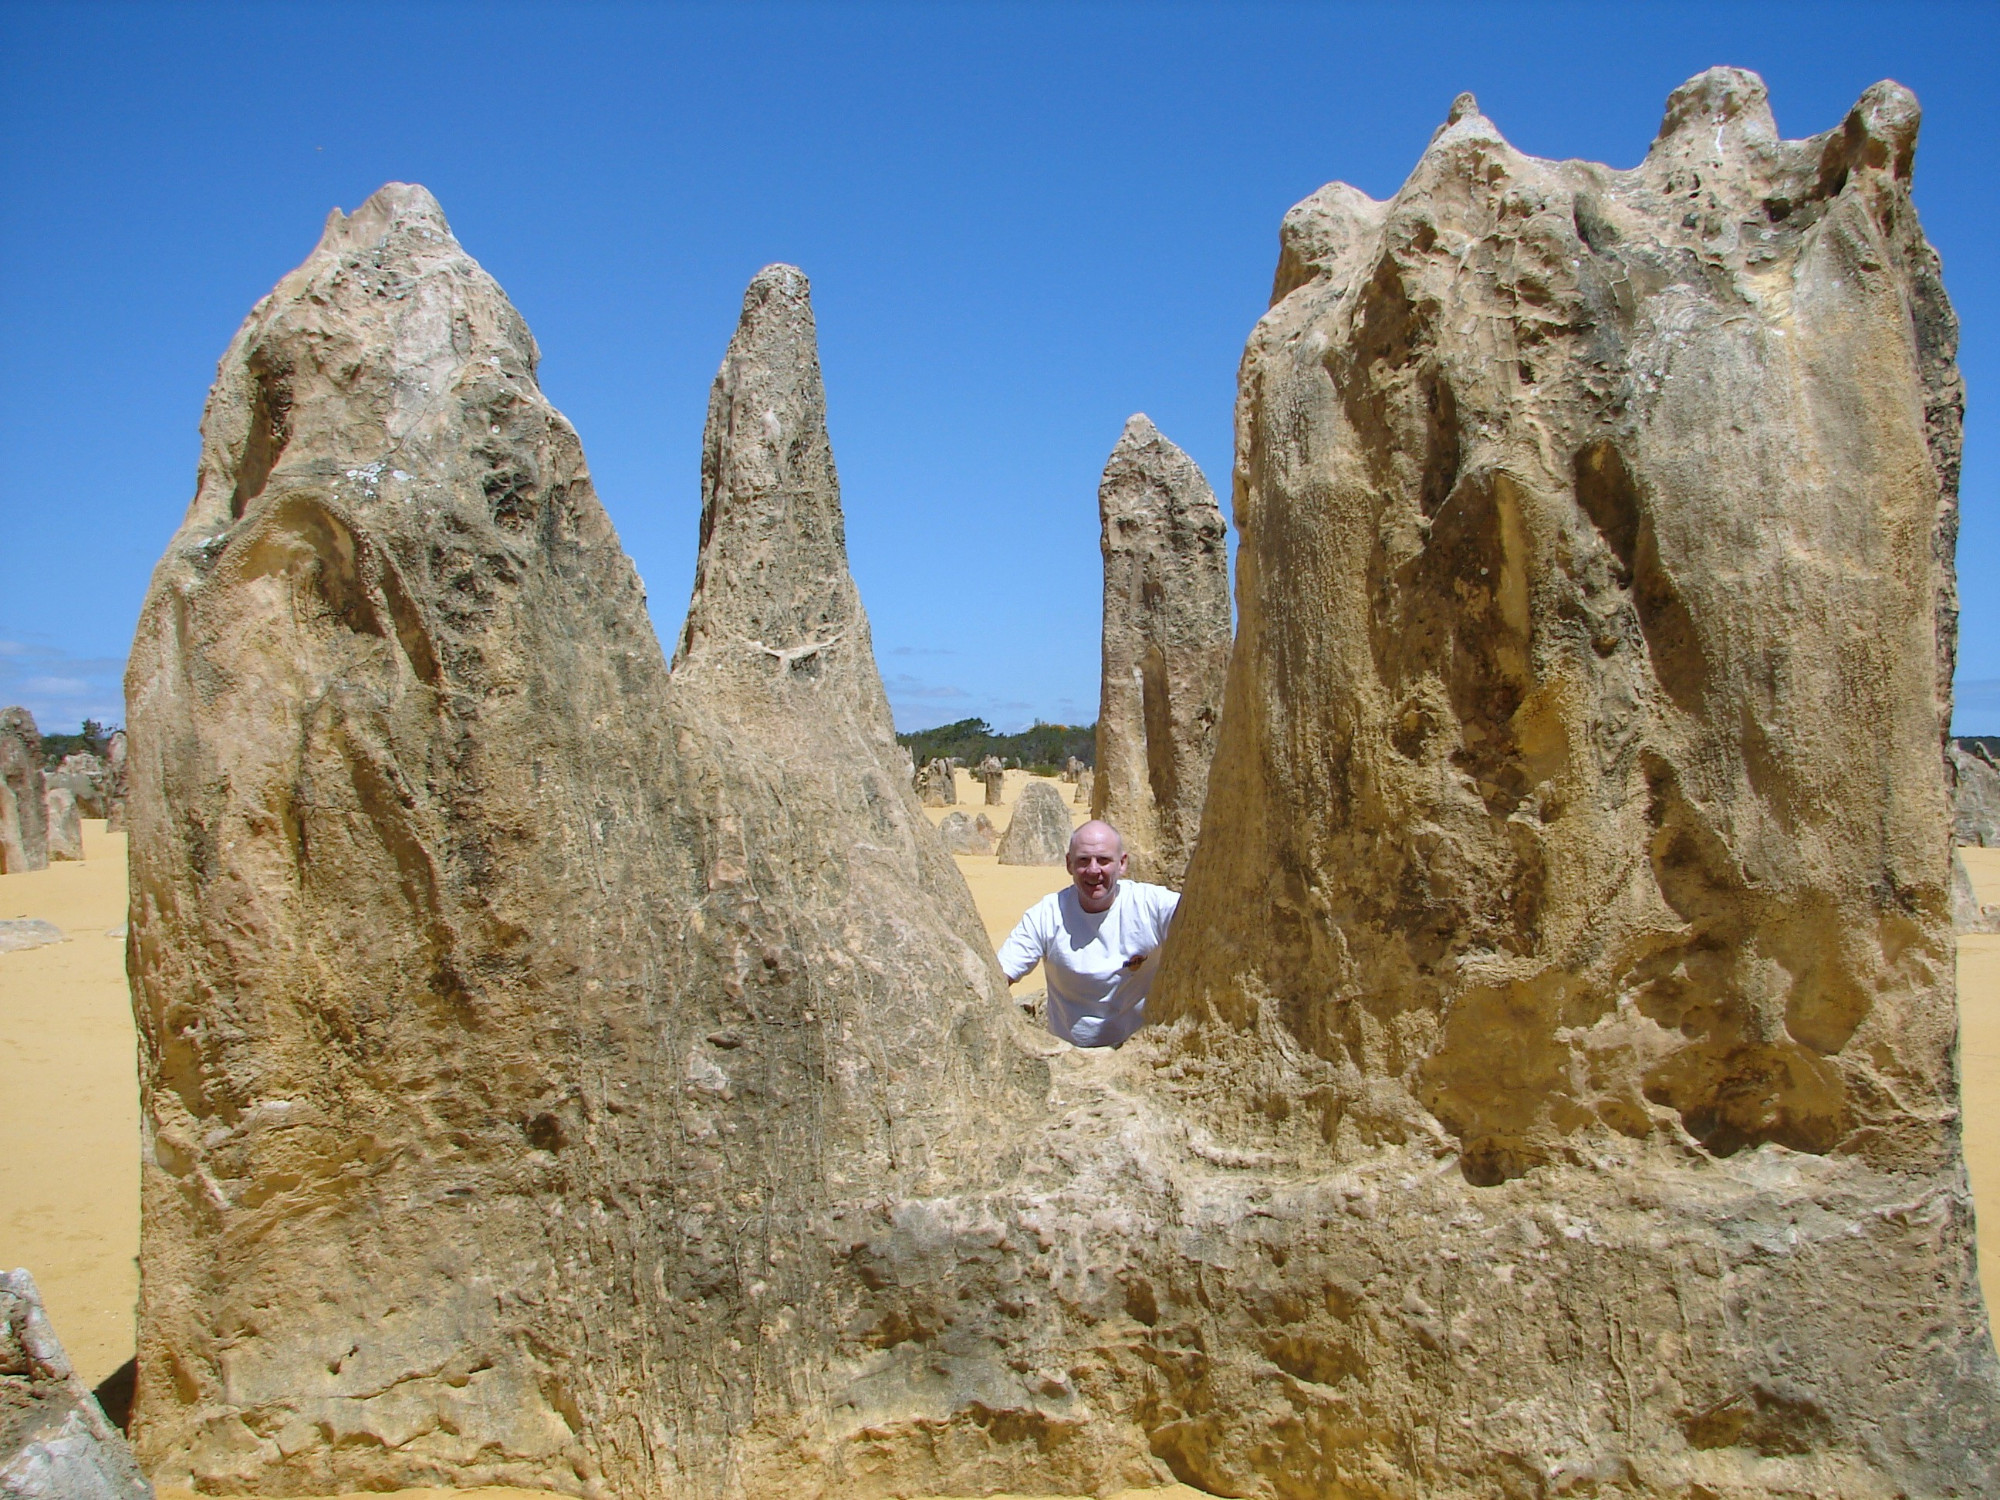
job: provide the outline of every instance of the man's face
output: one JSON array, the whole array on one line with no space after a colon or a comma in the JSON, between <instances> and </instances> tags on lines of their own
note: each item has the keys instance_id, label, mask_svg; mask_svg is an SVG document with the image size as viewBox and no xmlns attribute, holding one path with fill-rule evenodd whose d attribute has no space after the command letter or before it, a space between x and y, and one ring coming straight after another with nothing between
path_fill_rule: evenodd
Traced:
<instances>
[{"instance_id":1,"label":"man's face","mask_svg":"<svg viewBox=\"0 0 2000 1500\"><path fill-rule=\"evenodd\" d=\"M1126 868L1126 856L1118 834L1103 823L1089 823L1077 831L1070 843L1066 864L1084 909L1093 913L1108 909L1115 895L1115 887Z\"/></svg>"}]
</instances>

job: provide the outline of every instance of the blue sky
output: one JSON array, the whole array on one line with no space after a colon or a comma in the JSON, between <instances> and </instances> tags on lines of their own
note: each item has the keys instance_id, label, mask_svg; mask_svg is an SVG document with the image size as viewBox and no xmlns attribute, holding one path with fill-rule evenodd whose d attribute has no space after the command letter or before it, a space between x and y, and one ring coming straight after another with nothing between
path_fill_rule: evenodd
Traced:
<instances>
[{"instance_id":1,"label":"blue sky","mask_svg":"<svg viewBox=\"0 0 2000 1500\"><path fill-rule=\"evenodd\" d=\"M751 274L786 259L812 276L853 562L901 728L981 714L1002 727L1095 717L1098 631L1097 474L1127 415L1143 409L1227 489L1236 361L1267 296L1281 214L1326 180L1391 195L1462 88L1524 151L1633 165L1643 156L1672 87L1718 62L1762 72L1786 135L1833 127L1868 83L1893 76L1925 104L1916 197L1962 320L1970 403L1963 499L1960 732L2000 732L2000 476L1990 395L2000 377L2000 274L1990 117L2000 6L814 4L0 5L0 702L26 702L49 729L122 716L118 676L149 573L190 497L202 401L219 355L250 305L311 249L325 214L396 178L430 186L464 244L507 289L541 342L543 388L579 427L603 498L645 580L661 637L677 633L692 575L705 396Z\"/></svg>"}]
</instances>

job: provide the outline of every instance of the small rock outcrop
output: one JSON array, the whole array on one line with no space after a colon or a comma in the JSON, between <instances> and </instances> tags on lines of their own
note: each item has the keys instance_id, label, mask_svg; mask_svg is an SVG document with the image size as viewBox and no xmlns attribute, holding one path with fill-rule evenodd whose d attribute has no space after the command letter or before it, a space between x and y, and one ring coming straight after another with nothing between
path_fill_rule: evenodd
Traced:
<instances>
[{"instance_id":1,"label":"small rock outcrop","mask_svg":"<svg viewBox=\"0 0 2000 1500\"><path fill-rule=\"evenodd\" d=\"M1066 759L1061 778L1064 782L1074 785L1088 768L1080 758L1071 756Z\"/></svg>"},{"instance_id":2,"label":"small rock outcrop","mask_svg":"<svg viewBox=\"0 0 2000 1500\"><path fill-rule=\"evenodd\" d=\"M916 789L923 806L954 806L957 801L954 766L949 759L933 759L917 772Z\"/></svg>"},{"instance_id":3,"label":"small rock outcrop","mask_svg":"<svg viewBox=\"0 0 2000 1500\"><path fill-rule=\"evenodd\" d=\"M984 803L988 806L998 806L1003 804L1005 773L1001 762L995 757L989 755L983 759L972 775L984 785Z\"/></svg>"},{"instance_id":4,"label":"small rock outcrop","mask_svg":"<svg viewBox=\"0 0 2000 1500\"><path fill-rule=\"evenodd\" d=\"M113 732L107 745L105 758L109 766L111 778L109 800L105 814L109 831L122 831L124 823L124 809L126 789L127 736L123 729Z\"/></svg>"},{"instance_id":5,"label":"small rock outcrop","mask_svg":"<svg viewBox=\"0 0 2000 1500\"><path fill-rule=\"evenodd\" d=\"M44 793L45 829L48 858L52 861L81 861L84 857L82 839L81 815L75 795L67 786L46 786Z\"/></svg>"},{"instance_id":6,"label":"small rock outcrop","mask_svg":"<svg viewBox=\"0 0 2000 1500\"><path fill-rule=\"evenodd\" d=\"M90 1391L76 1374L49 1321L33 1279L24 1268L0 1274L0 1495L9 1500L151 1500L153 1492L121 1433L108 1420Z\"/></svg>"},{"instance_id":7,"label":"small rock outcrop","mask_svg":"<svg viewBox=\"0 0 2000 1500\"><path fill-rule=\"evenodd\" d=\"M2000 1376L1980 1297L1958 1128L1951 879L1940 749L1949 720L1961 397L1953 316L1909 194L1919 109L1907 90L1879 83L1825 136L1783 141L1755 76L1717 68L1675 91L1650 154L1632 171L1522 156L1464 95L1393 201L1326 187L1288 214L1273 301L1245 352L1238 402L1239 627L1201 840L1149 1004L1154 1035L1209 1138L1306 1174L1361 1183L1405 1152L1436 1163L1355 1223L1317 1272L1280 1256L1284 1286L1342 1286L1285 1331L1303 1382L1330 1376L1321 1471L1443 1494L1499 1493L1522 1461L1553 1491L1588 1471L1645 1494L1967 1494L2000 1491ZM1273 1429L1216 1391L1203 1482L1220 1492L1263 1484L1246 1453ZM1439 1356L1384 1363L1365 1330L1390 1317L1427 1321ZM1513 1247L1550 1248L1558 1220L1593 1248L1551 1279ZM1335 1412L1430 1413L1368 1433Z\"/></svg>"},{"instance_id":8,"label":"small rock outcrop","mask_svg":"<svg viewBox=\"0 0 2000 1500\"><path fill-rule=\"evenodd\" d=\"M43 919L20 918L16 919L0 919L0 953L27 949L65 941L65 935L57 926Z\"/></svg>"},{"instance_id":9,"label":"small rock outcrop","mask_svg":"<svg viewBox=\"0 0 2000 1500\"><path fill-rule=\"evenodd\" d=\"M1093 769L1085 768L1078 773L1072 799L1073 805L1090 807L1094 795L1095 775Z\"/></svg>"},{"instance_id":10,"label":"small rock outcrop","mask_svg":"<svg viewBox=\"0 0 2000 1500\"><path fill-rule=\"evenodd\" d=\"M1231 642L1228 564L1223 517L1209 485L1194 462L1141 414L1130 418L1106 465L1099 488L1103 569L1102 677L1091 814L1115 825L1125 840L1131 877L1178 887L1199 830Z\"/></svg>"},{"instance_id":11,"label":"small rock outcrop","mask_svg":"<svg viewBox=\"0 0 2000 1500\"><path fill-rule=\"evenodd\" d=\"M41 740L32 715L26 708L12 707L0 711L0 873L15 873L46 868L49 860L45 798L46 782L42 763Z\"/></svg>"},{"instance_id":12,"label":"small rock outcrop","mask_svg":"<svg viewBox=\"0 0 2000 1500\"><path fill-rule=\"evenodd\" d=\"M74 796L80 817L106 819L117 794L113 764L107 759L87 752L77 752L66 756L57 769L46 773L46 784L50 787L63 787Z\"/></svg>"},{"instance_id":13,"label":"small rock outcrop","mask_svg":"<svg viewBox=\"0 0 2000 1500\"><path fill-rule=\"evenodd\" d=\"M1047 781L1030 778L1015 803L1012 818L999 843L997 851L999 863L1009 865L1048 865L1064 863L1072 828L1069 811L1056 787Z\"/></svg>"},{"instance_id":14,"label":"small rock outcrop","mask_svg":"<svg viewBox=\"0 0 2000 1500\"><path fill-rule=\"evenodd\" d=\"M1990 744L1979 740L1955 739L1946 747L1947 762L1950 773L1953 834L1956 844L1981 847L2000 847L2000 768L1996 768Z\"/></svg>"},{"instance_id":15,"label":"small rock outcrop","mask_svg":"<svg viewBox=\"0 0 2000 1500\"><path fill-rule=\"evenodd\" d=\"M938 825L938 834L946 849L955 854L969 854L990 855L996 850L990 821L982 813L977 823L964 812L954 811L946 816Z\"/></svg>"}]
</instances>

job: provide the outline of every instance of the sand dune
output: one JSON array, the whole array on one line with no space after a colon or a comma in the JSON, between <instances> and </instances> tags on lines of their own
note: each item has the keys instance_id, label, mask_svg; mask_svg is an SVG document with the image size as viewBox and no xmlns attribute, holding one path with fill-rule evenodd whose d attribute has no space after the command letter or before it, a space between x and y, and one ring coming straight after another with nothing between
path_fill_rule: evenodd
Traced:
<instances>
[{"instance_id":1,"label":"sand dune","mask_svg":"<svg viewBox=\"0 0 2000 1500\"><path fill-rule=\"evenodd\" d=\"M125 986L122 942L107 935L125 922L125 839L86 821L84 862L0 878L0 918L38 917L63 928L67 942L0 956L0 1266L27 1266L40 1284L59 1332L85 1381L96 1384L132 1357L138 1226L138 1135L134 1038ZM1959 952L1966 1158L1976 1201L1987 1224L2000 1226L2000 935L1962 937ZM997 943L1031 902L1065 883L1062 867L1001 867L993 856L957 856L990 937ZM984 808L981 788L960 772L961 810L985 811L1003 831L1027 776L1010 772L1000 807ZM2000 905L2000 850L1962 850L1981 901ZM400 1500L507 1500L530 1492L406 1490ZM1980 1276L1989 1307L2000 1299L2000 1252L1984 1260ZM1175 1486L1144 1493L1162 1500L1197 1494ZM187 1491L163 1490L161 1500L186 1500ZM1040 988L1039 973L1016 988ZM950 809L926 809L935 823ZM1072 822L1083 822L1086 810L1073 807Z\"/></svg>"}]
</instances>

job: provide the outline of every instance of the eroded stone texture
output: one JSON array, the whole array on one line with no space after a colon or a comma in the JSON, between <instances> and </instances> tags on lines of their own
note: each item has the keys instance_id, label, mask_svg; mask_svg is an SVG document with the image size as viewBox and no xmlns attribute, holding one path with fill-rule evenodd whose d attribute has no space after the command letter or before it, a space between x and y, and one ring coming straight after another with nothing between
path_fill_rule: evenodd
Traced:
<instances>
[{"instance_id":1,"label":"eroded stone texture","mask_svg":"<svg viewBox=\"0 0 2000 1500\"><path fill-rule=\"evenodd\" d=\"M24 1268L0 1274L0 1496L10 1500L151 1500L153 1492L125 1441L73 1369L49 1321L33 1279Z\"/></svg>"},{"instance_id":2,"label":"eroded stone texture","mask_svg":"<svg viewBox=\"0 0 2000 1500\"><path fill-rule=\"evenodd\" d=\"M145 1159L135 1446L156 1477L215 1489L318 1493L444 1481L578 1487L595 1460L577 1428L586 1335L573 1318L593 1297L591 1174L578 1164L601 1105L583 1057L615 1044L625 1007L658 987L678 902L665 901L664 662L573 430L539 393L532 335L421 188L391 184L350 215L334 212L314 253L253 310L222 359L205 414L196 494L152 581L128 666L131 974L141 1041Z\"/></svg>"},{"instance_id":3,"label":"eroded stone texture","mask_svg":"<svg viewBox=\"0 0 2000 1500\"><path fill-rule=\"evenodd\" d=\"M998 863L1014 865L1049 865L1062 863L1066 854L1072 826L1068 808L1055 786L1046 781L1031 779L1023 788L1016 802L1011 820L998 845Z\"/></svg>"},{"instance_id":4,"label":"eroded stone texture","mask_svg":"<svg viewBox=\"0 0 2000 1500\"><path fill-rule=\"evenodd\" d=\"M953 806L957 801L954 767L949 759L934 759L917 773L916 789L923 806Z\"/></svg>"},{"instance_id":5,"label":"eroded stone texture","mask_svg":"<svg viewBox=\"0 0 2000 1500\"><path fill-rule=\"evenodd\" d=\"M714 391L703 461L702 543L695 594L671 679L573 432L537 390L533 339L421 189L394 185L329 224L319 248L254 311L224 358L206 414L197 496L154 577L129 667L133 972L147 1133L136 1443L157 1475L214 1490L323 1493L430 1483L719 1496L759 1466L796 1467L805 1432L905 1411L916 1432L943 1404L907 1298L871 1317L870 1263L851 1252L902 1203L989 1183L1017 1158L993 1147L994 1122L1038 1109L1048 1084L1037 1042L1013 1015L964 884L909 793L846 558L804 276L780 266L758 276Z\"/></svg>"},{"instance_id":6,"label":"eroded stone texture","mask_svg":"<svg viewBox=\"0 0 2000 1500\"><path fill-rule=\"evenodd\" d=\"M52 861L81 861L83 857L81 817L76 797L66 786L47 786L44 793L45 828L48 858Z\"/></svg>"},{"instance_id":7,"label":"eroded stone texture","mask_svg":"<svg viewBox=\"0 0 2000 1500\"><path fill-rule=\"evenodd\" d=\"M1958 1145L1950 885L1940 746L1948 720L1960 397L1953 319L1908 194L1919 111L1898 85L1872 87L1838 129L1804 142L1779 139L1759 80L1725 68L1676 90L1648 158L1630 172L1518 154L1464 96L1395 200L1324 188L1288 215L1273 304L1248 346L1238 404L1239 629L1203 835L1150 1006L1180 1101L1218 1140L1321 1182L1398 1158L1435 1162L1312 1261L1347 1266L1269 1355L1303 1382L1296 1436L1339 1472L1395 1472L1427 1493L1492 1493L1511 1465L1659 1492L1965 1493L1995 1486L1996 1386ZM1217 1439L1267 1379L1238 1364L1203 1409ZM1565 1285L1536 1259L1557 1226L1594 1247ZM1439 1355L1383 1361L1384 1318ZM1425 1428L1422 1458L1399 1411L1466 1414ZM1293 1232L1278 1281L1306 1293ZM1254 1482L1209 1441L1216 1479ZM1745 1253L1796 1231L1796 1250Z\"/></svg>"},{"instance_id":8,"label":"eroded stone texture","mask_svg":"<svg viewBox=\"0 0 2000 1500\"><path fill-rule=\"evenodd\" d=\"M1005 772L997 757L989 755L983 759L972 775L983 784L985 806L1002 806Z\"/></svg>"},{"instance_id":9,"label":"eroded stone texture","mask_svg":"<svg viewBox=\"0 0 2000 1500\"><path fill-rule=\"evenodd\" d=\"M1971 1279L1969 1207L1957 1168L1942 764L1954 386L1945 309L1905 195L1913 105L1884 87L1829 137L1780 143L1747 75L1712 74L1677 94L1649 161L1629 174L1520 157L1466 104L1392 205L1323 191L1289 219L1277 300L1244 364L1242 621L1207 828L1153 997L1157 1022L1108 1055L1039 1039L1012 1012L954 868L908 792L845 560L803 276L776 266L754 281L710 407L698 591L670 679L568 432L490 330L519 325L414 189L378 197L258 310L223 367L196 506L159 573L133 660L134 971L150 1088L140 1443L216 1489L316 1492L437 1479L697 1497L1096 1492L1178 1477L1218 1495L1970 1495L1995 1489L1995 1371ZM284 452L233 522L256 370L292 369ZM1621 456L1631 524L1570 456L1603 441ZM432 484L414 504L379 481L397 470Z\"/></svg>"},{"instance_id":10,"label":"eroded stone texture","mask_svg":"<svg viewBox=\"0 0 2000 1500\"><path fill-rule=\"evenodd\" d=\"M1232 637L1224 520L1206 479L1191 459L1139 413L1129 419L1108 460L1098 489L1104 576L1100 708L1096 733L1096 771L1091 798L1092 816L1112 823L1125 839L1131 878L1178 887L1198 834Z\"/></svg>"},{"instance_id":11,"label":"eroded stone texture","mask_svg":"<svg viewBox=\"0 0 2000 1500\"><path fill-rule=\"evenodd\" d=\"M1947 747L1947 761L1951 791L1951 809L1955 843L1981 847L2000 847L2000 769L1996 769L1987 746L1978 741L1954 740Z\"/></svg>"},{"instance_id":12,"label":"eroded stone texture","mask_svg":"<svg viewBox=\"0 0 2000 1500\"><path fill-rule=\"evenodd\" d=\"M938 825L938 834L945 848L952 853L989 855L995 852L990 821L981 813L978 825L966 813L955 811L946 815Z\"/></svg>"},{"instance_id":13,"label":"eroded stone texture","mask_svg":"<svg viewBox=\"0 0 2000 1500\"><path fill-rule=\"evenodd\" d=\"M45 773L46 786L66 788L75 798L80 816L91 818L107 818L112 802L117 798L116 775L110 761L87 752L78 752L65 756L56 771Z\"/></svg>"},{"instance_id":14,"label":"eroded stone texture","mask_svg":"<svg viewBox=\"0 0 2000 1500\"><path fill-rule=\"evenodd\" d=\"M40 737L32 715L26 708L12 707L0 711L0 874L47 868L48 861L45 786Z\"/></svg>"}]
</instances>

